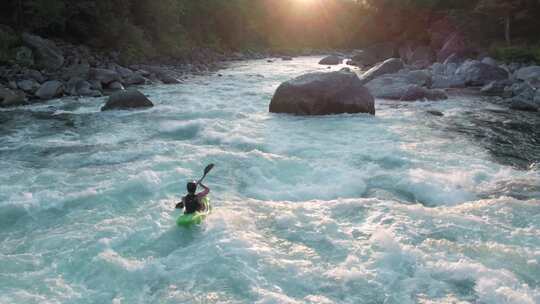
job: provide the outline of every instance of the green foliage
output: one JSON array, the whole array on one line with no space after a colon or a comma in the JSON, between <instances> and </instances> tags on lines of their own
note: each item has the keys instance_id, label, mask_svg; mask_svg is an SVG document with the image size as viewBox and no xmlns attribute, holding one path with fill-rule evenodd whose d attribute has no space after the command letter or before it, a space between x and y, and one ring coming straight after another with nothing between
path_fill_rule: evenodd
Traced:
<instances>
[{"instance_id":1,"label":"green foliage","mask_svg":"<svg viewBox=\"0 0 540 304\"><path fill-rule=\"evenodd\" d=\"M12 49L16 46L20 44L20 40L18 36L13 32L9 28L0 26L0 64L4 64L8 63L12 56Z\"/></svg>"},{"instance_id":2,"label":"green foliage","mask_svg":"<svg viewBox=\"0 0 540 304\"><path fill-rule=\"evenodd\" d=\"M497 59L506 62L519 62L526 63L535 62L540 63L540 47L496 47L491 50L492 55Z\"/></svg>"}]
</instances>

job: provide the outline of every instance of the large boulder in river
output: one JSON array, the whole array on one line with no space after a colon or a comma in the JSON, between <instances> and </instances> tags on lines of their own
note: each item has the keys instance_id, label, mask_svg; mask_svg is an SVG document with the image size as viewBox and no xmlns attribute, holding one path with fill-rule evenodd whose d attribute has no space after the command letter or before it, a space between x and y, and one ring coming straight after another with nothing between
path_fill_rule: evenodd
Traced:
<instances>
[{"instance_id":1,"label":"large boulder in river","mask_svg":"<svg viewBox=\"0 0 540 304\"><path fill-rule=\"evenodd\" d=\"M477 61L478 60L469 60L464 63L460 66L456 72L456 75L463 77L465 80L466 85L475 86L483 86L488 84L493 81L504 80L508 79L509 75L507 71L502 68Z\"/></svg>"},{"instance_id":2,"label":"large boulder in river","mask_svg":"<svg viewBox=\"0 0 540 304\"><path fill-rule=\"evenodd\" d=\"M60 81L52 80L53 81L48 81L42 84L35 94L37 97L43 100L46 100L62 96L62 95L64 91L64 87L62 83Z\"/></svg>"},{"instance_id":3,"label":"large boulder in river","mask_svg":"<svg viewBox=\"0 0 540 304\"><path fill-rule=\"evenodd\" d=\"M101 111L113 110L118 109L125 109L142 108L153 107L153 103L143 94L139 91L134 89L128 89L130 90L120 91L110 96L107 102L101 109Z\"/></svg>"},{"instance_id":4,"label":"large boulder in river","mask_svg":"<svg viewBox=\"0 0 540 304\"><path fill-rule=\"evenodd\" d=\"M398 58L390 58L378 64L370 69L362 75L362 80L364 84L376 78L385 74L389 74L398 72L399 70L403 69L404 65L403 61Z\"/></svg>"},{"instance_id":5,"label":"large boulder in river","mask_svg":"<svg viewBox=\"0 0 540 304\"><path fill-rule=\"evenodd\" d=\"M57 47L55 43L49 40L25 32L22 36L22 40L24 44L33 49L37 60L38 65L44 68L51 70L56 70L60 68L64 63L64 58L61 50Z\"/></svg>"},{"instance_id":6,"label":"large boulder in river","mask_svg":"<svg viewBox=\"0 0 540 304\"><path fill-rule=\"evenodd\" d=\"M24 93L19 91L15 91L7 88L0 85L0 107L6 107L22 105L26 103L26 97Z\"/></svg>"},{"instance_id":7,"label":"large boulder in river","mask_svg":"<svg viewBox=\"0 0 540 304\"><path fill-rule=\"evenodd\" d=\"M319 72L306 74L283 83L277 89L271 101L269 108L270 112L277 113L288 113L298 115L322 115L346 113L366 113L375 114L374 100L372 96L362 83L356 74L347 70L342 70L333 72L325 73Z\"/></svg>"},{"instance_id":8,"label":"large boulder in river","mask_svg":"<svg viewBox=\"0 0 540 304\"><path fill-rule=\"evenodd\" d=\"M319 64L324 65L337 65L342 63L343 59L342 57L335 55L332 55L325 57L319 61Z\"/></svg>"}]
</instances>

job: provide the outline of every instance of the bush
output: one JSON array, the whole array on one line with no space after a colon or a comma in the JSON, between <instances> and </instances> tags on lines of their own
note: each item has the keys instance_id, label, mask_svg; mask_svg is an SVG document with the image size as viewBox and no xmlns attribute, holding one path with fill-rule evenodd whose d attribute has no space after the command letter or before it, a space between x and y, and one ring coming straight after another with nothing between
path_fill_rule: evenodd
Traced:
<instances>
[{"instance_id":1,"label":"bush","mask_svg":"<svg viewBox=\"0 0 540 304\"><path fill-rule=\"evenodd\" d=\"M506 62L519 62L526 63L533 62L540 63L540 47L497 47L492 50L492 55L497 59Z\"/></svg>"}]
</instances>

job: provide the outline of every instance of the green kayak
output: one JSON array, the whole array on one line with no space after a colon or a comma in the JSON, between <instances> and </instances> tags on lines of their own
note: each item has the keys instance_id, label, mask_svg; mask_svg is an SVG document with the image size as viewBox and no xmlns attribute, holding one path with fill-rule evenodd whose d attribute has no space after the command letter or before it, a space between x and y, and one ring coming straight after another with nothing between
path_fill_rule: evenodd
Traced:
<instances>
[{"instance_id":1,"label":"green kayak","mask_svg":"<svg viewBox=\"0 0 540 304\"><path fill-rule=\"evenodd\" d=\"M184 214L178 217L177 221L176 222L178 226L188 227L194 224L201 224L201 223L204 219L208 215L211 213L211 206L210 201L208 197L205 197L202 201L205 206L205 210L203 211L199 211L189 214Z\"/></svg>"}]
</instances>

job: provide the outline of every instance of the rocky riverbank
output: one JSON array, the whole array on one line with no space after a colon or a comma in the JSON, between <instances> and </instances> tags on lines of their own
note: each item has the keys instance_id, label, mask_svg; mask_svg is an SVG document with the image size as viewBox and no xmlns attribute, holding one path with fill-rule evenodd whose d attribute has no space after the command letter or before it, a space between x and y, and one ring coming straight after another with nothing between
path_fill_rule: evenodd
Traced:
<instances>
[{"instance_id":1,"label":"rocky riverbank","mask_svg":"<svg viewBox=\"0 0 540 304\"><path fill-rule=\"evenodd\" d=\"M447 98L447 92L456 89L472 89L483 95L487 96L497 103L516 110L533 111L540 111L540 67L534 63L509 63L499 62L489 56L484 52L467 48L465 42L459 40L459 35L454 34L449 36L440 49L436 49L432 46L422 45L417 46L386 43L380 44L361 50L356 50L349 54L334 54L324 58L320 61L320 65L333 65L340 64L345 61L348 65L360 67L362 72L356 73L373 96L377 98L406 101L423 100L438 100Z\"/></svg>"},{"instance_id":2,"label":"rocky riverbank","mask_svg":"<svg viewBox=\"0 0 540 304\"><path fill-rule=\"evenodd\" d=\"M195 49L183 58L179 59L163 58L148 62L138 64L122 65L126 60L122 58L119 52L101 52L93 50L83 45L75 45L61 41L55 41L28 33L22 33L20 37L21 45L11 51L12 55L9 61L0 67L0 107L7 107L31 104L65 96L99 97L123 90L132 86L154 84L174 84L179 83L192 75L206 73L220 69L229 61L265 58L269 56L279 57L283 60L289 60L293 58L288 54L275 54L251 52L219 52L208 48ZM2 27L0 31L10 31L10 28ZM12 36L17 35L11 31Z\"/></svg>"}]
</instances>

